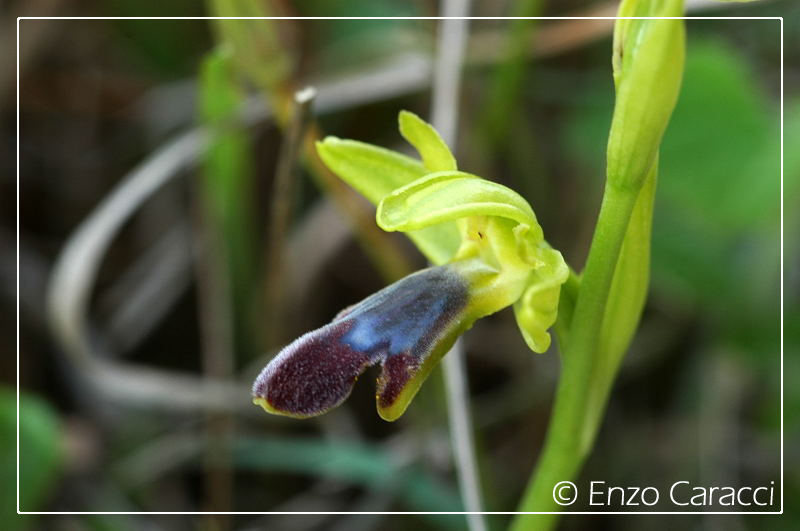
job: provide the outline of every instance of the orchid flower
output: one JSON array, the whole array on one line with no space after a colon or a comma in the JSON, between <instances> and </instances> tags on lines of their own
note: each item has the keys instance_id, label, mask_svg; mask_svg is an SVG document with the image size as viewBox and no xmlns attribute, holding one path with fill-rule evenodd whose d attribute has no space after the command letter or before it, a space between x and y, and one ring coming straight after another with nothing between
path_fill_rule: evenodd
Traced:
<instances>
[{"instance_id":1,"label":"orchid flower","mask_svg":"<svg viewBox=\"0 0 800 531\"><path fill-rule=\"evenodd\" d=\"M458 170L453 155L433 127L408 111L399 114L400 133L420 152L421 162L399 153L360 142L329 137L316 145L323 162L337 175L378 206L376 220L383 230L405 232L435 266L409 275L338 314L331 323L306 334L289 344L265 367L253 385L254 402L270 413L302 418L323 414L346 400L360 374L370 365L382 364L376 394L378 414L391 422L402 415L428 375L457 338L480 318L512 305L523 337L533 352L545 352L551 343L548 329L556 320L561 285L565 282L570 272L560 253L545 243L543 233L529 204L519 194L504 186Z\"/></svg>"}]
</instances>

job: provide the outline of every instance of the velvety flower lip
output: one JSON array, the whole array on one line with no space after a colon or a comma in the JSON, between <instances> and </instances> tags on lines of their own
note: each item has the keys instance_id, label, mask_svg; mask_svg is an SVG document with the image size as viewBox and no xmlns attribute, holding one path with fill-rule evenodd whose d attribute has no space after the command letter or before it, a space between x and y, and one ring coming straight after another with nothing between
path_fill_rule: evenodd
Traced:
<instances>
[{"instance_id":1,"label":"velvety flower lip","mask_svg":"<svg viewBox=\"0 0 800 531\"><path fill-rule=\"evenodd\" d=\"M469 323L466 317L469 295L467 282L452 266L437 266L414 273L387 287L342 312L329 324L302 336L283 349L264 369L253 384L254 402L269 412L299 418L319 415L337 406L349 395L356 380L369 365L382 364L382 372L378 379L376 397L379 414L387 420L393 420L401 415L430 370Z\"/></svg>"}]
</instances>

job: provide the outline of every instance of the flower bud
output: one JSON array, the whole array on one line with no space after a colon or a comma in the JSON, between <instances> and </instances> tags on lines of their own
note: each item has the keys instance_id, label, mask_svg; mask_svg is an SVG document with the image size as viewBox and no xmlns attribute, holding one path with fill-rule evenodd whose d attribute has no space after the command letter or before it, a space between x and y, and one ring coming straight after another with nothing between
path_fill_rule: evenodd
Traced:
<instances>
[{"instance_id":1,"label":"flower bud","mask_svg":"<svg viewBox=\"0 0 800 531\"><path fill-rule=\"evenodd\" d=\"M685 28L681 19L618 19L615 26L612 64L616 89L616 100L607 149L607 172L608 184L619 189L639 190L653 162L678 96L683 72L685 49ZM683 13L683 0L623 0L618 13L619 17L680 17Z\"/></svg>"}]
</instances>

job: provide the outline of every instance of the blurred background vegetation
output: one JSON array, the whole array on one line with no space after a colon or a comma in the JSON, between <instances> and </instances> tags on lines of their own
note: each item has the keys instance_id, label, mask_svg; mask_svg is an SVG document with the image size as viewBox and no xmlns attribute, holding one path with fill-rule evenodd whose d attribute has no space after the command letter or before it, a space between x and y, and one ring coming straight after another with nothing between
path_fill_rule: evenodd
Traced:
<instances>
[{"instance_id":1,"label":"blurred background vegetation","mask_svg":"<svg viewBox=\"0 0 800 531\"><path fill-rule=\"evenodd\" d=\"M374 227L371 208L328 174L309 149L314 138L327 133L402 149L395 118L403 107L427 116L436 20L251 21L167 20L23 20L20 26L19 255L15 248L14 61L4 64L0 84L4 136L0 190L3 333L11 338L18 292L22 510L62 511L441 511L461 509L450 450L441 376L434 374L401 420L390 425L376 416L370 372L342 407L318 419L295 421L267 415L249 403L249 382L282 345L425 261L402 236L383 234ZM684 89L663 144L654 228L651 290L643 321L615 386L598 442L578 484L601 478L609 484L667 487L678 479L709 486L778 484L780 467L780 28L777 21L690 21ZM513 187L530 200L550 242L578 269L584 261L602 190L605 148L613 101L609 21L472 21L463 79L458 154L460 168ZM542 445L558 371L557 347L541 357L528 351L508 310L478 322L464 341L486 510L513 511ZM574 517L561 519L563 529L670 529L679 524L699 529L796 529L800 525L798 451L800 391L798 272L800 96L800 7L793 0L774 0L741 6L691 2L692 15L785 16L784 349L787 516L778 518L732 517L648 518ZM425 16L439 13L436 1L349 0L314 5L288 0L192 2L20 0L4 7L2 40L12 50L16 15L227 16ZM194 517L165 515L15 517L15 351L9 339L3 348L0 434L3 529L181 529L195 526ZM149 196L119 195L132 212L102 255L73 257L66 275L55 275L67 242L105 223L93 213L156 152L177 137L191 153ZM205 529L462 529L463 516L245 515L201 517ZM521 0L475 4L472 15L614 15L615 2ZM309 83L320 92L304 125L292 122L291 94ZM90 279L87 303L66 307L54 285L77 290L81 274ZM489 517L490 529L503 529L509 516ZM180 136L199 125L214 136Z\"/></svg>"}]
</instances>

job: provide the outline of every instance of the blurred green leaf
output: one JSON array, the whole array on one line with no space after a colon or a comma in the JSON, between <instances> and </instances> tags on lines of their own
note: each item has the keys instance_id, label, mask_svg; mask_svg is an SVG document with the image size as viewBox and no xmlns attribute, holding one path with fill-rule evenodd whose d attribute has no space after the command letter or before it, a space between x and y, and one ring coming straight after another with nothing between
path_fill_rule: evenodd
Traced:
<instances>
[{"instance_id":1,"label":"blurred green leaf","mask_svg":"<svg viewBox=\"0 0 800 531\"><path fill-rule=\"evenodd\" d=\"M316 21L300 21L297 25L310 41L310 48L316 51L315 70L333 74L338 70L351 68L378 61L396 54L398 50L409 50L427 47L428 41L425 21L380 17L407 17L425 15L419 4L402 0L385 0L378 2L371 0L327 0L315 3L301 2L292 5L298 15L319 16L342 16L375 17L369 20L359 19L347 19Z\"/></svg>"},{"instance_id":2,"label":"blurred green leaf","mask_svg":"<svg viewBox=\"0 0 800 531\"><path fill-rule=\"evenodd\" d=\"M778 109L772 104L745 61L720 43L706 42L694 46L686 77L687 83L662 149L663 161L654 237L654 274L663 288L684 291L687 286L696 299L717 312L735 330L755 318L770 322L777 317L776 309L780 183L780 158Z\"/></svg>"},{"instance_id":3,"label":"blurred green leaf","mask_svg":"<svg viewBox=\"0 0 800 531\"><path fill-rule=\"evenodd\" d=\"M402 0L385 0L378 2L371 0L328 0L318 5L314 5L302 2L295 6L299 15L339 17L404 17L420 15L420 9L415 3ZM346 35L354 33L374 31L383 32L397 20L378 19L374 20L361 20L352 18L340 22L349 22L350 24L337 26L329 31ZM371 26L377 29L370 30Z\"/></svg>"},{"instance_id":4,"label":"blurred green leaf","mask_svg":"<svg viewBox=\"0 0 800 531\"><path fill-rule=\"evenodd\" d=\"M48 494L54 487L61 469L63 452L57 415L46 402L30 394L22 393L20 397L19 423L20 435L20 485L20 508L24 511L32 511L41 510ZM16 425L17 419L16 396L13 390L2 388L0 392L0 457L0 475L5 478L0 494L3 501L2 514L13 515L16 511ZM2 528L13 531L27 528L32 522L32 518L15 516L4 520Z\"/></svg>"},{"instance_id":5,"label":"blurred green leaf","mask_svg":"<svg viewBox=\"0 0 800 531\"><path fill-rule=\"evenodd\" d=\"M118 44L124 53L129 54L129 60L134 64L169 79L178 79L191 76L195 69L197 57L208 48L210 38L207 25L184 20L137 20L133 18L118 18L108 21L117 32L110 44ZM202 4L193 0L176 0L169 2L155 3L148 6L148 16L204 16ZM141 16L141 3L137 0L108 0L96 6L104 13L95 13L117 17L134 17Z\"/></svg>"},{"instance_id":6,"label":"blurred green leaf","mask_svg":"<svg viewBox=\"0 0 800 531\"><path fill-rule=\"evenodd\" d=\"M277 113L282 117L283 109L277 99L281 84L287 77L292 67L291 59L284 49L277 25L283 21L266 18L275 15L269 10L270 3L257 0L208 0L210 14L217 17L250 17L248 18L216 18L211 21L216 32L218 42L230 52L232 65L260 90L272 98Z\"/></svg>"},{"instance_id":7,"label":"blurred green leaf","mask_svg":"<svg viewBox=\"0 0 800 531\"><path fill-rule=\"evenodd\" d=\"M778 110L770 101L745 61L719 42L694 43L686 74L686 86L674 115L673 123L662 147L663 175L662 193L665 200L679 204L695 216L705 218L708 224L726 227L731 232L751 227L754 223L772 225L777 218L766 214L764 207L775 207L779 193L779 137Z\"/></svg>"},{"instance_id":8,"label":"blurred green leaf","mask_svg":"<svg viewBox=\"0 0 800 531\"><path fill-rule=\"evenodd\" d=\"M502 149L508 145L509 131L513 129L514 123L526 115L520 112L520 94L526 85L525 78L531 75L530 63L528 49L539 21L533 18L542 12L543 0L515 0L511 5L512 16L519 17L508 21L508 30L503 52L503 59L495 68L491 78L488 92L481 116L482 127L489 141L495 149Z\"/></svg>"},{"instance_id":9,"label":"blurred green leaf","mask_svg":"<svg viewBox=\"0 0 800 531\"><path fill-rule=\"evenodd\" d=\"M242 103L244 95L235 80L229 54L219 49L211 53L202 64L200 76L199 109L201 122L216 134L204 155L202 168L203 184L203 198L212 224L217 228L225 254L225 261L232 286L234 303L240 311L247 306L252 290L255 267L254 232L251 200L252 196L252 154L248 134L231 119Z\"/></svg>"},{"instance_id":10,"label":"blurred green leaf","mask_svg":"<svg viewBox=\"0 0 800 531\"><path fill-rule=\"evenodd\" d=\"M365 446L307 439L241 438L236 440L233 451L235 466L259 470L293 472L339 479L352 482L374 490L386 490L398 493L409 509L417 511L463 511L459 496L452 488L442 484L422 469L412 466L399 468L388 454L375 448ZM451 518L436 520L450 529L460 529L464 519L455 515Z\"/></svg>"}]
</instances>

